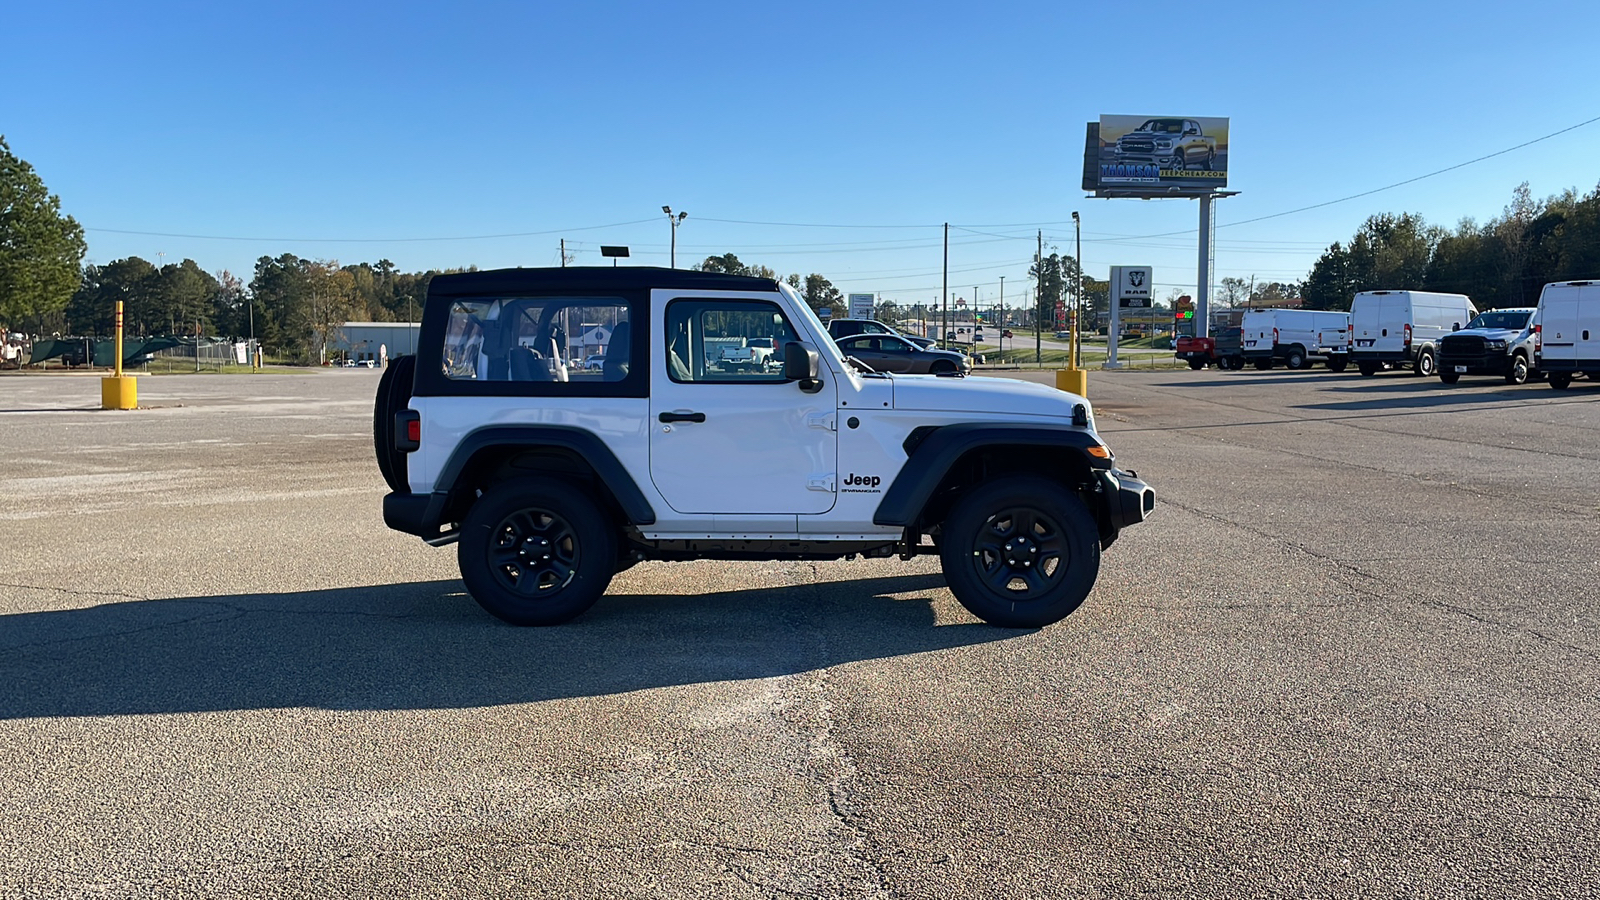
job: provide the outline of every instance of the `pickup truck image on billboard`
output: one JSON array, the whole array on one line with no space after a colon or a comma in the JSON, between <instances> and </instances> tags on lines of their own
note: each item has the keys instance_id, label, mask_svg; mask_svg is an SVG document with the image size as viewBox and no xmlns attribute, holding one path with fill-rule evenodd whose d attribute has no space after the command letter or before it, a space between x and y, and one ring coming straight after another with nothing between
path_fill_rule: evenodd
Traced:
<instances>
[{"instance_id":1,"label":"pickup truck image on billboard","mask_svg":"<svg viewBox=\"0 0 1600 900\"><path fill-rule=\"evenodd\" d=\"M1227 181L1228 119L1211 117L1154 117L1107 115L1101 117L1099 128L1098 186L1102 189L1148 189L1153 193L1170 188L1213 190L1225 187Z\"/></svg>"}]
</instances>

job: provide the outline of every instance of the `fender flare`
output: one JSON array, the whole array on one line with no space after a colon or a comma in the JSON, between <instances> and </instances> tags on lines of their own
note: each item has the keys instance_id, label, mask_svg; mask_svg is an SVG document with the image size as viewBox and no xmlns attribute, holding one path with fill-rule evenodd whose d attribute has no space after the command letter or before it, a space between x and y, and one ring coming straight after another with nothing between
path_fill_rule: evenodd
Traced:
<instances>
[{"instance_id":1,"label":"fender flare","mask_svg":"<svg viewBox=\"0 0 1600 900\"><path fill-rule=\"evenodd\" d=\"M603 441L588 430L567 426L545 425L495 425L476 429L463 437L435 480L436 494L452 492L466 465L479 452L490 447L554 447L572 451L589 464L613 495L630 522L640 526L654 524L656 518L652 507L627 469Z\"/></svg>"},{"instance_id":2,"label":"fender flare","mask_svg":"<svg viewBox=\"0 0 1600 900\"><path fill-rule=\"evenodd\" d=\"M987 446L1017 446L1077 450L1091 469L1112 470L1113 460L1090 455L1089 448L1105 446L1094 434L1071 426L1041 423L1028 425L1010 424L962 423L915 431L906 443L908 458L875 511L873 520L876 525L911 527L951 468L969 452Z\"/></svg>"}]
</instances>

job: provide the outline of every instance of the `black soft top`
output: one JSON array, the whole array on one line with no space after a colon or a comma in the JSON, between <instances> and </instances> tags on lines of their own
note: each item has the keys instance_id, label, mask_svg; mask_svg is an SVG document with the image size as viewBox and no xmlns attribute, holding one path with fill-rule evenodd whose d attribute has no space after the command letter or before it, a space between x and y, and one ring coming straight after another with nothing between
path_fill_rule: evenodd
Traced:
<instances>
[{"instance_id":1,"label":"black soft top","mask_svg":"<svg viewBox=\"0 0 1600 900\"><path fill-rule=\"evenodd\" d=\"M514 295L523 293L571 290L609 290L622 291L660 288L665 289L776 291L779 283L772 279L688 270L634 266L617 267L516 268L438 275L431 279L428 290L430 296Z\"/></svg>"}]
</instances>

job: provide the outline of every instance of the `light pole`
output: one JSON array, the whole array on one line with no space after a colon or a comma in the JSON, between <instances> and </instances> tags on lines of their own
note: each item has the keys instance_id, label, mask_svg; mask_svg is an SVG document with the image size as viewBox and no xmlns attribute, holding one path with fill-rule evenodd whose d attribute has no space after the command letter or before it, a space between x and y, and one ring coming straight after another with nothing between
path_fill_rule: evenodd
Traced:
<instances>
[{"instance_id":1,"label":"light pole","mask_svg":"<svg viewBox=\"0 0 1600 900\"><path fill-rule=\"evenodd\" d=\"M661 210L667 215L671 228L671 267L675 269L675 242L676 228L687 216L687 212L679 212L675 215L672 209L668 206L664 205Z\"/></svg>"},{"instance_id":2,"label":"light pole","mask_svg":"<svg viewBox=\"0 0 1600 900\"><path fill-rule=\"evenodd\" d=\"M1004 284L1005 276L1000 276L1000 292L999 296L1000 308L1000 320L998 326L1000 330L1000 337L999 339L1002 357L1002 362L1004 349L1003 343L1006 327L1006 316L1004 300Z\"/></svg>"},{"instance_id":3,"label":"light pole","mask_svg":"<svg viewBox=\"0 0 1600 900\"><path fill-rule=\"evenodd\" d=\"M1081 296L1083 278L1081 252L1081 224L1078 211L1072 211L1072 218L1075 229L1075 265L1076 271L1072 328L1072 341L1070 347L1070 367L1075 369L1079 367L1078 345L1080 321L1082 311Z\"/></svg>"}]
</instances>

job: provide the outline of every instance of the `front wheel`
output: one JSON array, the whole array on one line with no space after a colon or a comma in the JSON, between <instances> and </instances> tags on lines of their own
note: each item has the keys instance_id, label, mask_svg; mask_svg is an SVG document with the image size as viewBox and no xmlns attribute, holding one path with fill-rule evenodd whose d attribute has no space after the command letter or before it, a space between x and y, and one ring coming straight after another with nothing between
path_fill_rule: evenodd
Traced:
<instances>
[{"instance_id":1,"label":"front wheel","mask_svg":"<svg viewBox=\"0 0 1600 900\"><path fill-rule=\"evenodd\" d=\"M943 572L957 600L976 617L996 626L1014 628L1037 628L1059 621L1081 605L1097 578L1101 551L1096 523L1081 500L1058 483L1036 476L1008 476L975 486L955 504L943 525L940 551Z\"/></svg>"},{"instance_id":2,"label":"front wheel","mask_svg":"<svg viewBox=\"0 0 1600 900\"><path fill-rule=\"evenodd\" d=\"M1442 383L1447 384L1455 384L1460 380L1460 374L1453 371L1440 371L1438 374Z\"/></svg>"},{"instance_id":3,"label":"front wheel","mask_svg":"<svg viewBox=\"0 0 1600 900\"><path fill-rule=\"evenodd\" d=\"M497 618L514 625L554 625L569 621L589 609L605 591L616 567L615 536L608 516L592 501L565 482L541 476L508 480L492 487L470 508L462 523L457 562L468 591L483 608Z\"/></svg>"},{"instance_id":4,"label":"front wheel","mask_svg":"<svg viewBox=\"0 0 1600 900\"><path fill-rule=\"evenodd\" d=\"M930 366L930 374L939 375L949 375L954 374L957 370L955 364L947 361L941 361L935 363Z\"/></svg>"},{"instance_id":5,"label":"front wheel","mask_svg":"<svg viewBox=\"0 0 1600 900\"><path fill-rule=\"evenodd\" d=\"M1558 373L1553 372L1548 375L1549 385L1556 390L1566 390L1570 385L1573 377L1571 373L1563 372Z\"/></svg>"},{"instance_id":6,"label":"front wheel","mask_svg":"<svg viewBox=\"0 0 1600 900\"><path fill-rule=\"evenodd\" d=\"M1509 385L1523 385L1529 380L1530 370L1527 358L1519 354L1513 357L1510 367L1505 376L1505 383Z\"/></svg>"}]
</instances>

